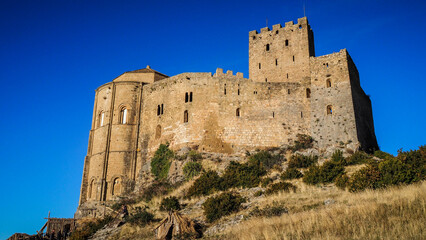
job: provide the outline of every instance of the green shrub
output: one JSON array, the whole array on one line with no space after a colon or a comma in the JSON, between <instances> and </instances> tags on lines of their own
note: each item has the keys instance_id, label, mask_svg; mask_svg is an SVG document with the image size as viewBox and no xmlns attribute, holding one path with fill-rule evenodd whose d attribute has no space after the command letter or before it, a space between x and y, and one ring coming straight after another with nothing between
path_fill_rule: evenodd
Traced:
<instances>
[{"instance_id":1,"label":"green shrub","mask_svg":"<svg viewBox=\"0 0 426 240\"><path fill-rule=\"evenodd\" d=\"M378 183L379 187L385 187L391 185L404 184L408 184L419 181L421 180L418 175L415 168L411 165L406 163L398 158L393 158L380 162L378 166L381 177Z\"/></svg>"},{"instance_id":2,"label":"green shrub","mask_svg":"<svg viewBox=\"0 0 426 240\"><path fill-rule=\"evenodd\" d=\"M343 156L343 152L340 150L335 150L333 154L332 153L331 161L339 163L343 162L346 159Z\"/></svg>"},{"instance_id":3,"label":"green shrub","mask_svg":"<svg viewBox=\"0 0 426 240\"><path fill-rule=\"evenodd\" d=\"M163 198L160 206L160 210L163 211L180 210L181 208L181 206L177 197L173 196L169 197Z\"/></svg>"},{"instance_id":4,"label":"green shrub","mask_svg":"<svg viewBox=\"0 0 426 240\"><path fill-rule=\"evenodd\" d=\"M341 162L346 166L367 163L371 162L370 156L366 153L362 151L358 151L343 160L345 161Z\"/></svg>"},{"instance_id":5,"label":"green shrub","mask_svg":"<svg viewBox=\"0 0 426 240\"><path fill-rule=\"evenodd\" d=\"M179 185L172 185L166 181L154 181L153 183L143 190L141 197L141 199L147 202L149 202L153 197L161 195L164 195L168 193L173 189L177 187Z\"/></svg>"},{"instance_id":6,"label":"green shrub","mask_svg":"<svg viewBox=\"0 0 426 240\"><path fill-rule=\"evenodd\" d=\"M342 190L345 190L348 184L349 178L346 174L341 174L343 175L338 176L335 181L335 183L336 187L337 187Z\"/></svg>"},{"instance_id":7,"label":"green shrub","mask_svg":"<svg viewBox=\"0 0 426 240\"><path fill-rule=\"evenodd\" d=\"M127 222L131 223L131 224L140 226L144 226L152 222L154 218L154 215L152 214L145 210L147 209L143 209L140 207L136 207L135 210L135 212L127 217Z\"/></svg>"},{"instance_id":8,"label":"green shrub","mask_svg":"<svg viewBox=\"0 0 426 240\"><path fill-rule=\"evenodd\" d=\"M222 189L226 190L230 188L237 187L249 188L258 186L261 180L261 177L265 175L266 171L261 163L257 161L252 161L245 163L241 164L232 160L226 169L222 177Z\"/></svg>"},{"instance_id":9,"label":"green shrub","mask_svg":"<svg viewBox=\"0 0 426 240\"><path fill-rule=\"evenodd\" d=\"M309 156L305 156L298 154L294 154L296 155L292 155L288 163L288 168L306 168L318 162L318 156L314 155Z\"/></svg>"},{"instance_id":10,"label":"green shrub","mask_svg":"<svg viewBox=\"0 0 426 240\"><path fill-rule=\"evenodd\" d=\"M313 185L317 184L321 182L321 172L320 167L316 165L313 165L309 167L309 168L305 173L304 171L303 182L305 182L307 184Z\"/></svg>"},{"instance_id":11,"label":"green shrub","mask_svg":"<svg viewBox=\"0 0 426 240\"><path fill-rule=\"evenodd\" d=\"M241 204L245 202L245 199L238 194L227 192L219 195L215 197L208 198L203 204L204 214L208 222L212 222L224 216L231 214L231 213L239 211Z\"/></svg>"},{"instance_id":12,"label":"green shrub","mask_svg":"<svg viewBox=\"0 0 426 240\"><path fill-rule=\"evenodd\" d=\"M339 176L343 174L344 174L344 167L340 163L331 161L326 161L320 168L320 182L323 183L327 183L334 182L335 179Z\"/></svg>"},{"instance_id":13,"label":"green shrub","mask_svg":"<svg viewBox=\"0 0 426 240\"><path fill-rule=\"evenodd\" d=\"M285 192L289 192L291 191L296 192L297 188L297 187L290 183L286 182L281 182L270 185L269 187L265 192L266 195L269 195L284 191Z\"/></svg>"},{"instance_id":14,"label":"green shrub","mask_svg":"<svg viewBox=\"0 0 426 240\"><path fill-rule=\"evenodd\" d=\"M256 165L260 165L264 167L266 170L270 170L272 168L276 165L281 165L282 161L284 160L282 156L278 154L279 155L272 155L270 152L266 151L262 151L250 156L249 160L252 164Z\"/></svg>"},{"instance_id":15,"label":"green shrub","mask_svg":"<svg viewBox=\"0 0 426 240\"><path fill-rule=\"evenodd\" d=\"M221 190L221 184L222 180L217 173L217 172L211 170L202 174L199 178L195 180L194 184L190 187L186 196L186 197L190 198L193 196L209 195L210 194L217 190Z\"/></svg>"},{"instance_id":16,"label":"green shrub","mask_svg":"<svg viewBox=\"0 0 426 240\"><path fill-rule=\"evenodd\" d=\"M293 152L304 149L308 149L313 147L313 143L314 139L311 136L303 134L298 134L296 135L297 139L294 144L294 145L289 147L289 150L292 150Z\"/></svg>"},{"instance_id":17,"label":"green shrub","mask_svg":"<svg viewBox=\"0 0 426 240\"><path fill-rule=\"evenodd\" d=\"M350 192L354 192L361 191L367 189L375 189L378 187L378 183L380 179L380 173L377 165L369 165L354 173L349 180L347 185Z\"/></svg>"},{"instance_id":18,"label":"green shrub","mask_svg":"<svg viewBox=\"0 0 426 240\"><path fill-rule=\"evenodd\" d=\"M395 158L394 157L394 156L388 153L384 152L380 150L376 150L378 151L375 151L373 155L376 157L377 157L384 160L387 159Z\"/></svg>"},{"instance_id":19,"label":"green shrub","mask_svg":"<svg viewBox=\"0 0 426 240\"><path fill-rule=\"evenodd\" d=\"M113 221L115 219L111 216L108 215L101 219L96 219L96 220L92 222L88 222L87 224L83 225L81 229L78 229L72 232L69 238L71 240L83 240L87 239L93 235L95 233L106 225Z\"/></svg>"},{"instance_id":20,"label":"green shrub","mask_svg":"<svg viewBox=\"0 0 426 240\"><path fill-rule=\"evenodd\" d=\"M283 180L296 179L303 177L303 175L300 171L295 168L289 168L281 175L281 179Z\"/></svg>"},{"instance_id":21,"label":"green shrub","mask_svg":"<svg viewBox=\"0 0 426 240\"><path fill-rule=\"evenodd\" d=\"M190 160L194 161L194 162L199 160L202 159L202 155L196 151L194 150L190 150L192 151L189 151L188 155L190 159Z\"/></svg>"},{"instance_id":22,"label":"green shrub","mask_svg":"<svg viewBox=\"0 0 426 240\"><path fill-rule=\"evenodd\" d=\"M169 170L171 163L170 159L174 156L173 152L168 148L168 145L162 144L161 144L155 153L154 156L151 161L151 171L157 179L162 180L167 178Z\"/></svg>"},{"instance_id":23,"label":"green shrub","mask_svg":"<svg viewBox=\"0 0 426 240\"><path fill-rule=\"evenodd\" d=\"M201 164L197 162L190 161L186 163L183 168L183 173L186 180L189 180L196 176L197 176L201 173L202 169L202 165Z\"/></svg>"},{"instance_id":24,"label":"green shrub","mask_svg":"<svg viewBox=\"0 0 426 240\"><path fill-rule=\"evenodd\" d=\"M272 205L266 205L264 208L260 209L257 205L249 214L250 216L259 217L269 217L280 216L283 214L288 213L288 209L281 203L276 202L274 201Z\"/></svg>"},{"instance_id":25,"label":"green shrub","mask_svg":"<svg viewBox=\"0 0 426 240\"><path fill-rule=\"evenodd\" d=\"M266 187L271 183L273 182L272 178L266 177L267 178L263 178L261 181L261 185L262 187Z\"/></svg>"}]
</instances>

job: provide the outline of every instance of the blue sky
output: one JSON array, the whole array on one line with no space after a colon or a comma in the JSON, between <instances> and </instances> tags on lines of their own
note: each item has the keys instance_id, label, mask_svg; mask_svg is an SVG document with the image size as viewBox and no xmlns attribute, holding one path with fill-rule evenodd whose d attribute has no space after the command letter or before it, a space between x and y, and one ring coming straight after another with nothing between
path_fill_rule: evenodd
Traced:
<instances>
[{"instance_id":1,"label":"blue sky","mask_svg":"<svg viewBox=\"0 0 426 240\"><path fill-rule=\"evenodd\" d=\"M185 72L214 72L217 67L242 72L248 77L248 32L265 27L267 18L270 26L303 17L303 2L306 2L306 14L314 32L317 57L347 48L360 72L361 84L367 94L371 95L377 139L382 150L395 154L398 149L414 149L426 143L426 108L424 68L426 52L426 1L388 1L344 0L312 1L304 0L282 1L118 1L38 0L34 1L0 0L0 78L1 84L0 105L2 112L0 119L0 147L2 194L0 200L0 239L5 239L15 232L35 233L44 223L50 209L52 217L72 217L78 204L83 162L87 149L95 89L126 71L143 68L149 64L154 69L168 75L173 75Z\"/></svg>"}]
</instances>

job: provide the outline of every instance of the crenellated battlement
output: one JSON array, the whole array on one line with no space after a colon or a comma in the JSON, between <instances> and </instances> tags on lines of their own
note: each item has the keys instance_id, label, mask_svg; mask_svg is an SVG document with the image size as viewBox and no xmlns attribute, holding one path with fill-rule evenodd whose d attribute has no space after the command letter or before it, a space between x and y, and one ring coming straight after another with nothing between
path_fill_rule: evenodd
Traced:
<instances>
[{"instance_id":1,"label":"crenellated battlement","mask_svg":"<svg viewBox=\"0 0 426 240\"><path fill-rule=\"evenodd\" d=\"M275 31L293 31L298 29L302 29L306 26L309 26L308 21L306 17L304 17L298 19L297 24L292 21L286 22L284 27L280 24L276 24L272 26L272 30L268 27L261 28L259 33L257 30L254 30L249 32L249 37L253 40L257 39L252 36L256 37L257 35L261 35L265 33L271 33L273 32L278 33Z\"/></svg>"},{"instance_id":2,"label":"crenellated battlement","mask_svg":"<svg viewBox=\"0 0 426 240\"><path fill-rule=\"evenodd\" d=\"M228 76L233 76L239 78L244 78L243 73L241 72L237 72L236 75L233 75L233 71L231 70L227 70L227 71L225 74L222 68L218 68L217 67L216 72L213 76L215 77Z\"/></svg>"}]
</instances>

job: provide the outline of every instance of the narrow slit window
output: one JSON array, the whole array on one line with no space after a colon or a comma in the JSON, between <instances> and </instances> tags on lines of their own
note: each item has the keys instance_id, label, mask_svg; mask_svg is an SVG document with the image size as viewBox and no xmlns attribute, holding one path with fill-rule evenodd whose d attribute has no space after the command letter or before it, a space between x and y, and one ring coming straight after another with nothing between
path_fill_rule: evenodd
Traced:
<instances>
[{"instance_id":1,"label":"narrow slit window","mask_svg":"<svg viewBox=\"0 0 426 240\"><path fill-rule=\"evenodd\" d=\"M333 114L332 105L328 105L327 108L327 115L332 115Z\"/></svg>"},{"instance_id":2,"label":"narrow slit window","mask_svg":"<svg viewBox=\"0 0 426 240\"><path fill-rule=\"evenodd\" d=\"M191 92L190 91L189 102L192 102L193 100L193 93Z\"/></svg>"},{"instance_id":3,"label":"narrow slit window","mask_svg":"<svg viewBox=\"0 0 426 240\"><path fill-rule=\"evenodd\" d=\"M238 94L239 96L240 94L240 90L239 88L237 92Z\"/></svg>"},{"instance_id":4,"label":"narrow slit window","mask_svg":"<svg viewBox=\"0 0 426 240\"><path fill-rule=\"evenodd\" d=\"M259 63L259 69L261 69L261 63Z\"/></svg>"},{"instance_id":5,"label":"narrow slit window","mask_svg":"<svg viewBox=\"0 0 426 240\"><path fill-rule=\"evenodd\" d=\"M306 90L306 98L310 98L311 94L311 91L308 87Z\"/></svg>"},{"instance_id":6,"label":"narrow slit window","mask_svg":"<svg viewBox=\"0 0 426 240\"><path fill-rule=\"evenodd\" d=\"M275 117L275 113L273 111L273 115L272 113L273 119Z\"/></svg>"},{"instance_id":7,"label":"narrow slit window","mask_svg":"<svg viewBox=\"0 0 426 240\"><path fill-rule=\"evenodd\" d=\"M278 60L276 58L275 60L275 64L277 67L278 63Z\"/></svg>"},{"instance_id":8,"label":"narrow slit window","mask_svg":"<svg viewBox=\"0 0 426 240\"><path fill-rule=\"evenodd\" d=\"M157 107L157 116L159 116L161 112L161 108L159 104Z\"/></svg>"},{"instance_id":9,"label":"narrow slit window","mask_svg":"<svg viewBox=\"0 0 426 240\"><path fill-rule=\"evenodd\" d=\"M303 112L301 112L301 118L303 118Z\"/></svg>"},{"instance_id":10,"label":"narrow slit window","mask_svg":"<svg viewBox=\"0 0 426 240\"><path fill-rule=\"evenodd\" d=\"M122 124L126 124L127 122L127 110L128 112L127 108L122 108L121 112L120 116L121 114L121 122Z\"/></svg>"},{"instance_id":11,"label":"narrow slit window","mask_svg":"<svg viewBox=\"0 0 426 240\"><path fill-rule=\"evenodd\" d=\"M287 80L289 78L289 74L287 72Z\"/></svg>"},{"instance_id":12,"label":"narrow slit window","mask_svg":"<svg viewBox=\"0 0 426 240\"><path fill-rule=\"evenodd\" d=\"M188 92L186 92L185 95L185 103L188 102Z\"/></svg>"},{"instance_id":13,"label":"narrow slit window","mask_svg":"<svg viewBox=\"0 0 426 240\"><path fill-rule=\"evenodd\" d=\"M268 44L266 44L266 51L269 51L270 49L270 45Z\"/></svg>"},{"instance_id":14,"label":"narrow slit window","mask_svg":"<svg viewBox=\"0 0 426 240\"><path fill-rule=\"evenodd\" d=\"M236 116L239 117L240 117L240 108L237 108L236 111Z\"/></svg>"},{"instance_id":15,"label":"narrow slit window","mask_svg":"<svg viewBox=\"0 0 426 240\"><path fill-rule=\"evenodd\" d=\"M291 89L288 89L288 93L289 95L291 91L289 90Z\"/></svg>"},{"instance_id":16,"label":"narrow slit window","mask_svg":"<svg viewBox=\"0 0 426 240\"><path fill-rule=\"evenodd\" d=\"M326 83L326 87L329 88L331 87L331 80L329 79L327 79Z\"/></svg>"},{"instance_id":17,"label":"narrow slit window","mask_svg":"<svg viewBox=\"0 0 426 240\"><path fill-rule=\"evenodd\" d=\"M188 121L188 112L186 109L184 112L184 123L187 123Z\"/></svg>"},{"instance_id":18,"label":"narrow slit window","mask_svg":"<svg viewBox=\"0 0 426 240\"><path fill-rule=\"evenodd\" d=\"M98 127L102 127L104 124L104 113L102 110L99 115L98 122L99 120L98 125Z\"/></svg>"},{"instance_id":19,"label":"narrow slit window","mask_svg":"<svg viewBox=\"0 0 426 240\"><path fill-rule=\"evenodd\" d=\"M224 95L226 95L226 83L224 86Z\"/></svg>"},{"instance_id":20,"label":"narrow slit window","mask_svg":"<svg viewBox=\"0 0 426 240\"><path fill-rule=\"evenodd\" d=\"M161 115L163 115L164 109L164 105L162 103L161 105Z\"/></svg>"},{"instance_id":21,"label":"narrow slit window","mask_svg":"<svg viewBox=\"0 0 426 240\"><path fill-rule=\"evenodd\" d=\"M285 40L285 46L289 46L289 40Z\"/></svg>"},{"instance_id":22,"label":"narrow slit window","mask_svg":"<svg viewBox=\"0 0 426 240\"><path fill-rule=\"evenodd\" d=\"M293 62L295 62L295 56L293 54Z\"/></svg>"},{"instance_id":23,"label":"narrow slit window","mask_svg":"<svg viewBox=\"0 0 426 240\"><path fill-rule=\"evenodd\" d=\"M268 82L267 78L265 78L265 82Z\"/></svg>"}]
</instances>

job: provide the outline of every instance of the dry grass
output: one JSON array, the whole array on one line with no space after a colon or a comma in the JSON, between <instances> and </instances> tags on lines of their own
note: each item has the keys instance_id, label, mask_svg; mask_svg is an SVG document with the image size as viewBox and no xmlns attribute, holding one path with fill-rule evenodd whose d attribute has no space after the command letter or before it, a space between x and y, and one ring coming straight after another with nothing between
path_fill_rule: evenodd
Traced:
<instances>
[{"instance_id":1,"label":"dry grass","mask_svg":"<svg viewBox=\"0 0 426 240\"><path fill-rule=\"evenodd\" d=\"M274 239L426 239L426 231L425 227L426 219L425 203L426 197L426 182L413 185L391 188L386 190L376 191L368 191L355 194L337 190L334 186L319 188L307 186L300 187L304 184L299 184L299 193L282 194L266 198L257 204L261 206L277 201L284 202L290 209L290 213L280 217L266 218L254 218L228 229L223 235L214 237L221 239L263 239L267 240ZM335 200L334 204L326 206L322 202L329 197ZM309 204L318 205L315 210L304 209L303 206L308 206Z\"/></svg>"}]
</instances>

